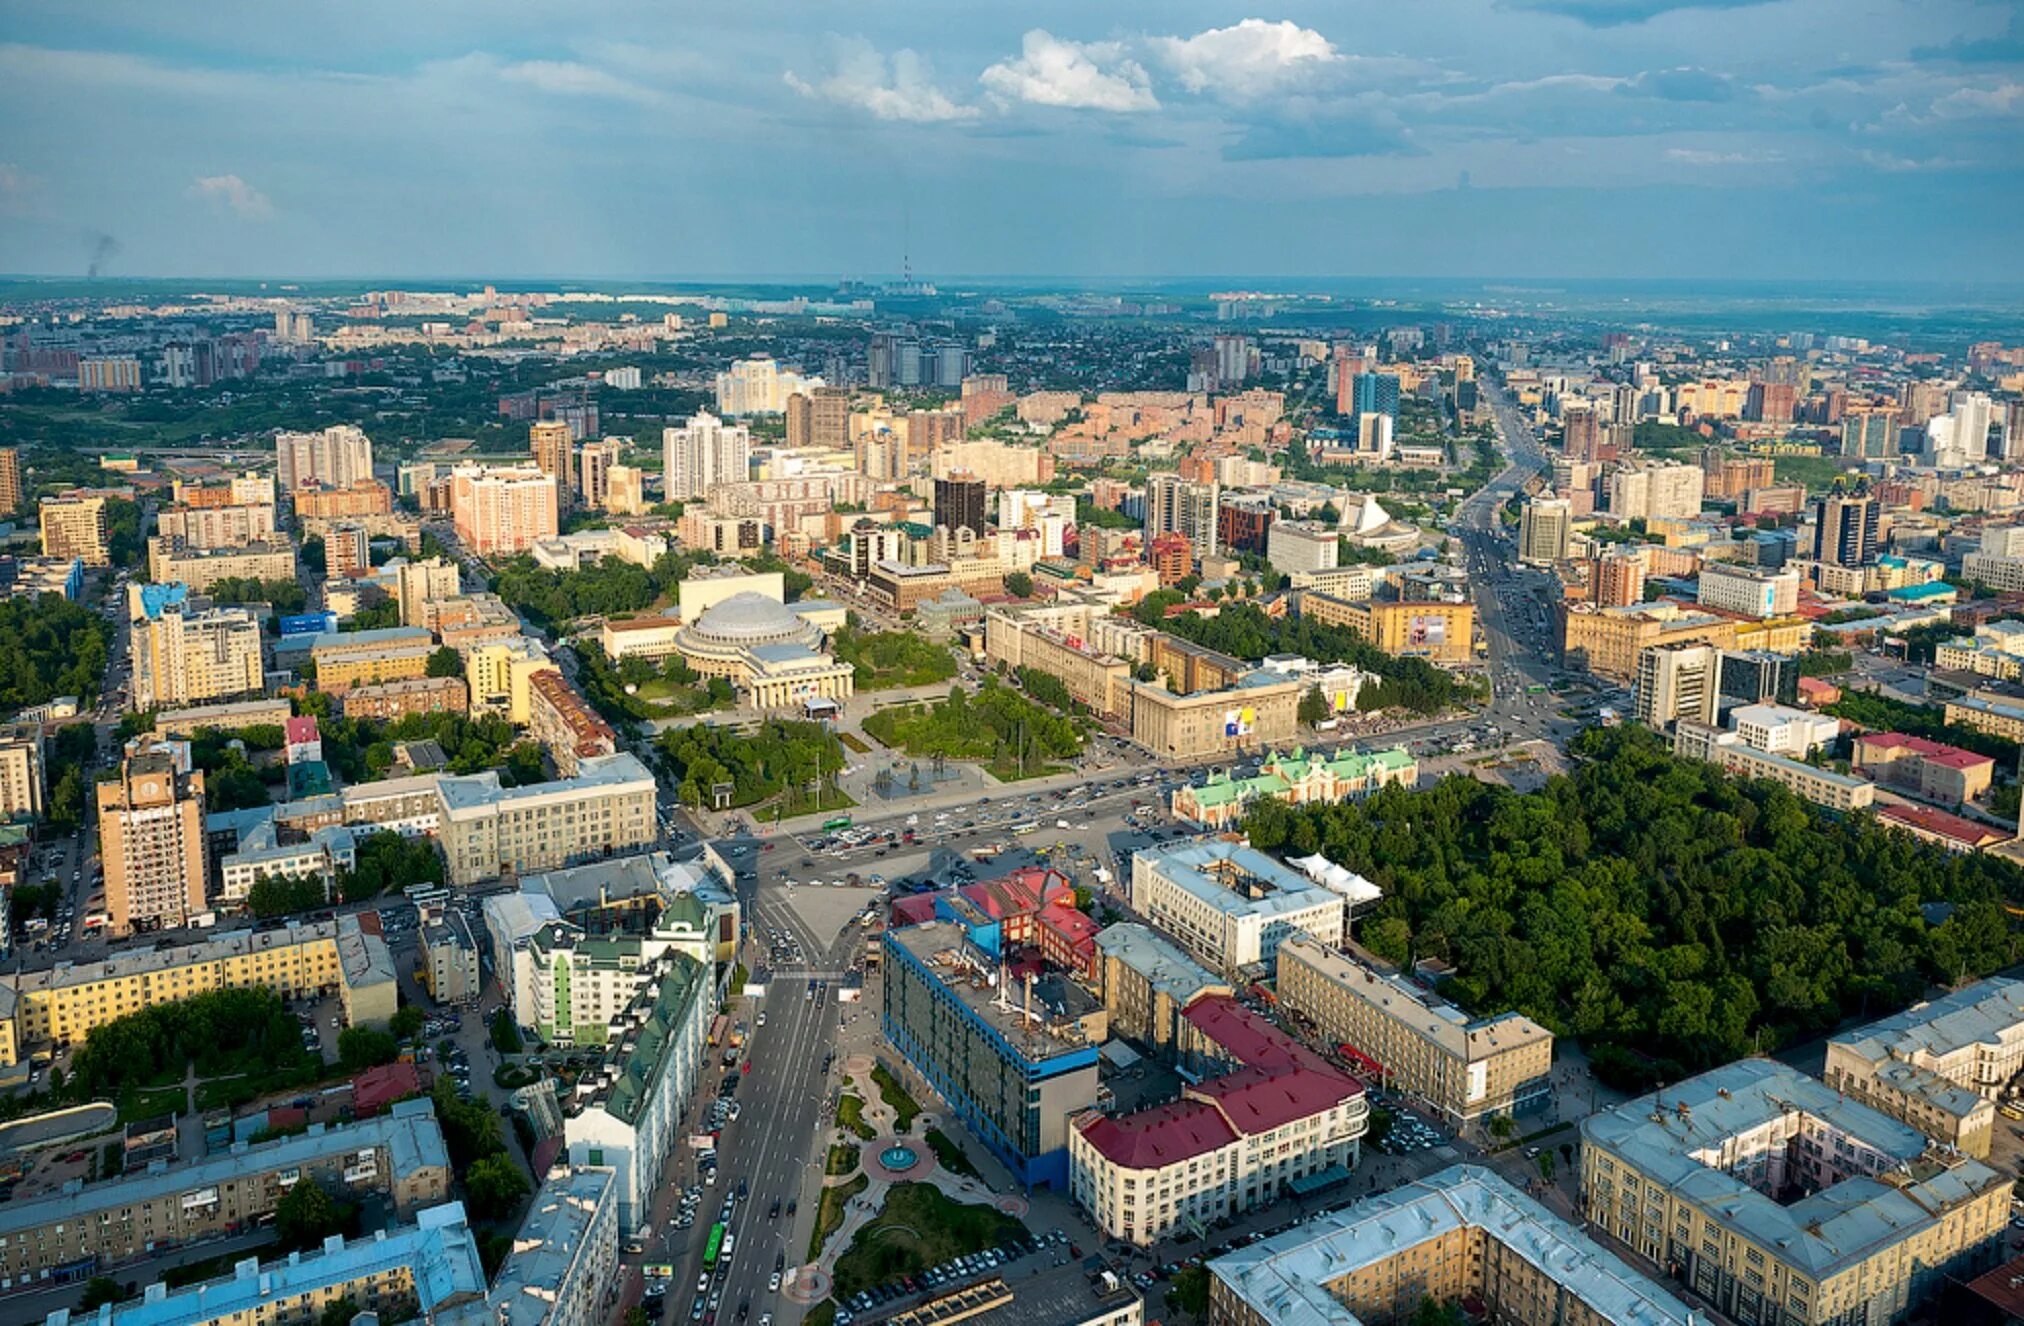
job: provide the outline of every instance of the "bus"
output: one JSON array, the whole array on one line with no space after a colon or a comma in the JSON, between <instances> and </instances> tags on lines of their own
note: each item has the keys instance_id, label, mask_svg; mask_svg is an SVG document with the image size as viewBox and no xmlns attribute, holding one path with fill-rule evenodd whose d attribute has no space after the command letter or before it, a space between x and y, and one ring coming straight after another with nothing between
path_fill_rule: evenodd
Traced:
<instances>
[{"instance_id":1,"label":"bus","mask_svg":"<svg viewBox=\"0 0 2024 1326\"><path fill-rule=\"evenodd\" d=\"M720 1221L711 1228L704 1254L703 1264L706 1269L714 1270L722 1253L728 1227Z\"/></svg>"},{"instance_id":2,"label":"bus","mask_svg":"<svg viewBox=\"0 0 2024 1326\"><path fill-rule=\"evenodd\" d=\"M1038 821L1030 820L1011 825L1011 831L1017 835L1024 835L1034 833L1039 827Z\"/></svg>"},{"instance_id":3,"label":"bus","mask_svg":"<svg viewBox=\"0 0 2024 1326\"><path fill-rule=\"evenodd\" d=\"M833 818L825 822L822 826L822 832L835 832L852 827L853 821L851 816L845 815Z\"/></svg>"}]
</instances>

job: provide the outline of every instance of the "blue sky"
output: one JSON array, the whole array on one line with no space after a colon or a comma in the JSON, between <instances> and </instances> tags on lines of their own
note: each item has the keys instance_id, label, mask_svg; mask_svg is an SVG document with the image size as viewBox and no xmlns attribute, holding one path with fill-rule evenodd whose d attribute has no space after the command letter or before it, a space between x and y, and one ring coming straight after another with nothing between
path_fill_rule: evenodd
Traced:
<instances>
[{"instance_id":1,"label":"blue sky","mask_svg":"<svg viewBox=\"0 0 2024 1326\"><path fill-rule=\"evenodd\" d=\"M2024 4L1963 0L1395 0L1276 5L763 0L549 5L425 0L250 4L0 1L0 272L82 274L101 233L118 242L108 272L176 276L557 276L874 275L897 270L903 246L929 275L1478 276L2015 279L2024 226Z\"/></svg>"}]
</instances>

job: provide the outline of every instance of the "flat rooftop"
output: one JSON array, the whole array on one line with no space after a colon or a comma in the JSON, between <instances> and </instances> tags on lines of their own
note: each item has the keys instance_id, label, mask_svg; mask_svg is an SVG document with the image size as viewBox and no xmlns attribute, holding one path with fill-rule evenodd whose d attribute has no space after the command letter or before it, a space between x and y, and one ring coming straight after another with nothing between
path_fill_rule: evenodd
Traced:
<instances>
[{"instance_id":1,"label":"flat rooftop","mask_svg":"<svg viewBox=\"0 0 2024 1326\"><path fill-rule=\"evenodd\" d=\"M615 1202L613 1170L600 1168L581 1168L551 1175L536 1192L530 1209L514 1237L513 1250L500 1267L484 1306L473 1304L468 1320L488 1326L538 1326L553 1319L559 1291L579 1263L595 1252L588 1245L599 1205Z\"/></svg>"},{"instance_id":2,"label":"flat rooftop","mask_svg":"<svg viewBox=\"0 0 2024 1326\"><path fill-rule=\"evenodd\" d=\"M1211 839L1164 848L1139 850L1134 856L1179 888L1225 914L1271 917L1298 913L1330 903L1341 905L1340 896L1264 853L1244 844Z\"/></svg>"},{"instance_id":3,"label":"flat rooftop","mask_svg":"<svg viewBox=\"0 0 2024 1326\"><path fill-rule=\"evenodd\" d=\"M1266 1320L1314 1326L1360 1326L1361 1319L1327 1292L1330 1282L1458 1230L1478 1229L1527 1262L1601 1318L1621 1326L1685 1326L1698 1320L1687 1306L1488 1169L1459 1164L1421 1180L1312 1219L1291 1230L1208 1262L1208 1269L1233 1295Z\"/></svg>"},{"instance_id":4,"label":"flat rooftop","mask_svg":"<svg viewBox=\"0 0 2024 1326\"><path fill-rule=\"evenodd\" d=\"M1039 1059L1087 1045L1078 1021L1102 1007L1095 997L1077 983L1052 973L1035 981L1032 997L1033 1018L1029 1021L1020 1006L1025 997L1024 986L1005 973L995 961L969 942L965 928L943 920L886 931L887 942L901 949L928 971L978 1020L1014 1045L1023 1043L1029 1028L1058 1043L1053 1051L1038 1055ZM1046 1050L1046 1040L1036 1042L1036 1049Z\"/></svg>"},{"instance_id":5,"label":"flat rooftop","mask_svg":"<svg viewBox=\"0 0 2024 1326\"><path fill-rule=\"evenodd\" d=\"M2024 1034L2024 981L1992 977L1832 1038L1831 1043L1874 1062L1892 1058L1922 1064L1979 1044L1995 1048Z\"/></svg>"},{"instance_id":6,"label":"flat rooftop","mask_svg":"<svg viewBox=\"0 0 2024 1326\"><path fill-rule=\"evenodd\" d=\"M495 769L468 776L442 777L437 789L445 811L452 814L480 812L522 802L559 801L588 794L643 790L651 794L654 787L653 776L634 754L623 753L586 759L581 762L577 777L509 788L503 786Z\"/></svg>"}]
</instances>

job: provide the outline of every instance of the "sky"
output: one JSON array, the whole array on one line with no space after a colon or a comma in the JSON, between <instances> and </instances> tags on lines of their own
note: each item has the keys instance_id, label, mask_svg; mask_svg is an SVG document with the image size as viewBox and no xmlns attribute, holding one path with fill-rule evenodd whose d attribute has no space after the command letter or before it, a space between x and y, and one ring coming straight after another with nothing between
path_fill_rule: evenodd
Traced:
<instances>
[{"instance_id":1,"label":"sky","mask_svg":"<svg viewBox=\"0 0 2024 1326\"><path fill-rule=\"evenodd\" d=\"M1948 281L2016 280L2024 263L2024 0L1354 0L1282 4L776 0L533 3L426 0L222 4L167 0L0 0L0 273L197 277L578 278L879 277L902 268L935 279L1404 276Z\"/></svg>"}]
</instances>

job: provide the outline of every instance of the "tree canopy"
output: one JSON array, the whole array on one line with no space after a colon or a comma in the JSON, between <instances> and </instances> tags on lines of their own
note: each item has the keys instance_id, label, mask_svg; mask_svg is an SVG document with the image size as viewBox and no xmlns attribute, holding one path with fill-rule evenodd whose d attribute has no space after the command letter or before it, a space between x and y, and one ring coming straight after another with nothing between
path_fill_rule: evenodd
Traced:
<instances>
[{"instance_id":1,"label":"tree canopy","mask_svg":"<svg viewBox=\"0 0 2024 1326\"><path fill-rule=\"evenodd\" d=\"M1262 801L1248 823L1253 843L1264 850L1322 854L1376 881L1387 896L1357 930L1362 945L1393 962L1438 956L1459 969L1443 989L1465 1007L1487 1015L1515 1008L1559 1032L1580 1035L1599 1069L1627 1085L1643 1085L1819 1033L1847 1016L1879 1016L1919 997L1930 985L1984 975L2016 960L2020 949L2003 904L2024 895L2024 872L1997 857L1950 854L1861 817L1831 816L1772 783L1736 781L1711 765L1673 758L1653 734L1629 728L1590 730L1577 739L1578 770L1526 795L1455 776L1421 792L1390 787L1358 805L1294 807ZM1930 926L1919 908L1928 901L1954 904L1950 918Z\"/></svg>"},{"instance_id":2,"label":"tree canopy","mask_svg":"<svg viewBox=\"0 0 2024 1326\"><path fill-rule=\"evenodd\" d=\"M11 710L44 703L59 695L76 695L88 703L97 696L107 663L110 631L98 614L56 594L0 600L0 708Z\"/></svg>"},{"instance_id":3,"label":"tree canopy","mask_svg":"<svg viewBox=\"0 0 2024 1326\"><path fill-rule=\"evenodd\" d=\"M713 784L732 783L732 805L748 806L791 787L840 772L845 754L835 736L818 723L770 719L750 733L704 724L664 731L657 744L683 804L710 805Z\"/></svg>"}]
</instances>

